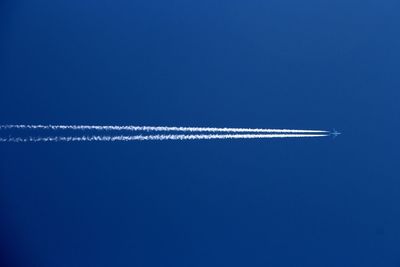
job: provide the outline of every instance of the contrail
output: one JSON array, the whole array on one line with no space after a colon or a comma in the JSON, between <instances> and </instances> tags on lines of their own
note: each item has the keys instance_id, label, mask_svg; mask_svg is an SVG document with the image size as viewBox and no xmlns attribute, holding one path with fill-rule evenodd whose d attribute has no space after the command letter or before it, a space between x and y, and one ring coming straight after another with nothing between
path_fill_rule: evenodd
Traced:
<instances>
[{"instance_id":1,"label":"contrail","mask_svg":"<svg viewBox=\"0 0 400 267\"><path fill-rule=\"evenodd\" d=\"M64 136L42 137L16 137L0 138L0 142L12 142L16 143L33 142L93 142L97 141L108 142L125 141L123 142L134 141L145 141L184 140L202 140L225 139L256 139L279 138L295 138L318 137L322 137L329 136L326 134L218 134L196 135L187 135L183 134L181 135L130 135L108 136Z\"/></svg>"},{"instance_id":2,"label":"contrail","mask_svg":"<svg viewBox=\"0 0 400 267\"><path fill-rule=\"evenodd\" d=\"M226 128L204 127L178 127L156 126L118 126L112 125L108 126L92 125L0 125L0 130L10 129L14 129L41 130L87 130L110 131L155 131L170 132L168 131L185 132L218 132L241 133L328 133L328 131L320 130L308 130L286 129L277 129L255 128Z\"/></svg>"}]
</instances>

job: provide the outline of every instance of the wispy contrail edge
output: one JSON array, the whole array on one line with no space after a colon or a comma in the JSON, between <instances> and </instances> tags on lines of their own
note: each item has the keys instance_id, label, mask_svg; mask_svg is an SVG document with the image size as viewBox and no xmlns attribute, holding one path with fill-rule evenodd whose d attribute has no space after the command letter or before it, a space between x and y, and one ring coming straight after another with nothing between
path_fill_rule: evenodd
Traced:
<instances>
[{"instance_id":1,"label":"wispy contrail edge","mask_svg":"<svg viewBox=\"0 0 400 267\"><path fill-rule=\"evenodd\" d=\"M128 135L106 136L66 136L36 137L16 137L0 138L0 142L12 142L16 143L37 142L94 142L99 141L108 142L125 141L123 142L136 141L153 141L176 140L203 140L226 139L259 139L282 138L299 138L322 137L329 136L325 134L210 134L208 135Z\"/></svg>"},{"instance_id":2,"label":"wispy contrail edge","mask_svg":"<svg viewBox=\"0 0 400 267\"><path fill-rule=\"evenodd\" d=\"M134 126L130 125L126 126L106 125L51 125L26 125L21 124L17 125L0 125L0 129L11 129L44 130L87 130L110 131L161 131L166 132L170 131L185 132L220 132L243 133L249 132L250 133L326 133L329 131L321 130L311 130L289 129L277 129L255 128L228 128L206 127L180 127L158 126Z\"/></svg>"}]
</instances>

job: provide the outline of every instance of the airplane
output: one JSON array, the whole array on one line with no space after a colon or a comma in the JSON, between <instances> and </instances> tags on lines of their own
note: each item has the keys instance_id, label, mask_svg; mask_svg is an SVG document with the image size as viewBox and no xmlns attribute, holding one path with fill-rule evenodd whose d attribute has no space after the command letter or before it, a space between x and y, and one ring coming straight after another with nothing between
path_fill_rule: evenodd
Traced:
<instances>
[{"instance_id":1,"label":"airplane","mask_svg":"<svg viewBox=\"0 0 400 267\"><path fill-rule=\"evenodd\" d=\"M340 135L342 134L334 129L330 134L332 136L334 137L332 138L336 138L339 134Z\"/></svg>"}]
</instances>

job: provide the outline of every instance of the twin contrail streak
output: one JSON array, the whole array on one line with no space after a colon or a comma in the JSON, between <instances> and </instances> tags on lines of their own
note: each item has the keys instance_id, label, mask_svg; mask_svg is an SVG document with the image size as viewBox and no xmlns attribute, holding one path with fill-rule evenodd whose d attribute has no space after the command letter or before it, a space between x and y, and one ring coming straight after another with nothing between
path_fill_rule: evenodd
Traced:
<instances>
[{"instance_id":1,"label":"twin contrail streak","mask_svg":"<svg viewBox=\"0 0 400 267\"><path fill-rule=\"evenodd\" d=\"M123 126L107 125L103 126L97 125L32 125L17 124L13 125L0 125L0 131L19 133L18 135L5 137L0 135L0 142L22 143L33 142L113 142L122 141L120 142L138 141L191 140L238 139L260 139L283 138L299 138L324 137L330 135L329 131L319 130L277 129L257 128L227 128L205 127L178 127L156 126ZM43 136L45 131L51 131L55 134L51 136ZM99 132L108 134L93 134L93 131Z\"/></svg>"},{"instance_id":2,"label":"twin contrail streak","mask_svg":"<svg viewBox=\"0 0 400 267\"><path fill-rule=\"evenodd\" d=\"M226 128L204 127L178 127L156 126L110 126L88 125L0 125L0 130L10 129L31 130L79 130L83 131L87 130L108 131L142 131L149 132L153 131L158 132L168 132L172 131L179 132L214 132L237 133L328 133L328 131L320 130L311 130L277 129L255 128Z\"/></svg>"},{"instance_id":3,"label":"twin contrail streak","mask_svg":"<svg viewBox=\"0 0 400 267\"><path fill-rule=\"evenodd\" d=\"M226 139L259 139L282 138L296 138L319 137L324 137L328 134L218 134L196 135L188 135L182 134L180 135L128 135L106 136L64 136L42 137L16 137L0 138L0 142L12 142L16 143L35 142L93 142L97 141L104 142L112 142L121 141L125 142L134 141L152 141L175 140L203 140Z\"/></svg>"}]
</instances>

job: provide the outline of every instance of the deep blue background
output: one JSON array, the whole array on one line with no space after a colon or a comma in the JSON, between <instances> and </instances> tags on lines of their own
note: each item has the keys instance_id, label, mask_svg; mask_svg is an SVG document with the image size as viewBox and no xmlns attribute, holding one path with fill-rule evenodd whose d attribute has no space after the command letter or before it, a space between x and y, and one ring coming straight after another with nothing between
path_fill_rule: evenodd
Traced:
<instances>
[{"instance_id":1,"label":"deep blue background","mask_svg":"<svg viewBox=\"0 0 400 267\"><path fill-rule=\"evenodd\" d=\"M354 0L323 1L319 0L225 1L175 1L51 0L29 1L3 0L0 4L0 124L115 124L193 126L338 129L344 133L335 139L196 141L176 142L0 144L0 233L2 266L295 266L400 266L400 198L399 143L398 139L400 108L400 1Z\"/></svg>"}]
</instances>

